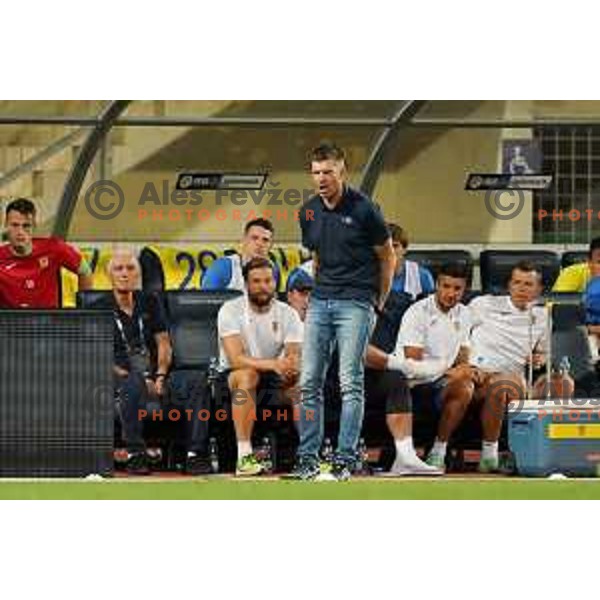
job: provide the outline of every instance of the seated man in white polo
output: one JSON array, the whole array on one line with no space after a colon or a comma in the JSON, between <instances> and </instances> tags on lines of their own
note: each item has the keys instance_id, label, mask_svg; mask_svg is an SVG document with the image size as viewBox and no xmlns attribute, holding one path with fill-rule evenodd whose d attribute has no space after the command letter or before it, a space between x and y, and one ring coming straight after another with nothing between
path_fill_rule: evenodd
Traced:
<instances>
[{"instance_id":1,"label":"seated man in white polo","mask_svg":"<svg viewBox=\"0 0 600 600\"><path fill-rule=\"evenodd\" d=\"M275 277L273 264L267 258L254 258L244 265L243 274L247 292L238 298L228 301L221 307L218 317L218 328L221 362L221 366L228 375L228 384L232 394L232 416L237 440L238 456L236 474L242 476L259 475L263 470L263 466L253 452L251 439L256 412L257 393L260 398L259 390L280 391L291 396L296 387L299 374L299 361L302 338L302 325L297 311L275 298Z\"/></svg>"},{"instance_id":2,"label":"seated man in white polo","mask_svg":"<svg viewBox=\"0 0 600 600\"><path fill-rule=\"evenodd\" d=\"M543 368L547 360L548 348L547 319L542 306L534 306L542 290L542 278L540 269L526 260L514 265L508 284L509 294L504 296L487 295L476 298L469 305L473 327L470 338L471 350L470 362L473 367L474 396L476 401L483 402L481 417L483 431L482 456L480 463L480 471L489 472L499 470L498 444L505 412L505 404L513 400L526 397L528 385L525 378L526 370ZM540 375L532 384L530 395L534 398L545 398L550 390L553 397L570 397L574 390L574 382L568 374L554 373L552 377L549 391L547 375Z\"/></svg>"},{"instance_id":3,"label":"seated man in white polo","mask_svg":"<svg viewBox=\"0 0 600 600\"><path fill-rule=\"evenodd\" d=\"M406 312L403 317L394 353L388 361L387 369L398 369L404 371L409 378L414 412L422 411L427 403L440 416L437 437L427 460L428 464L440 470L444 469L446 446L450 437L461 421L472 398L473 385L470 379L470 368L468 364L470 320L468 308L460 303L466 287L467 273L461 266L444 265L438 274L435 293L413 304ZM404 359L412 359L427 368L418 373L407 368ZM396 365L397 356L403 361Z\"/></svg>"}]
</instances>

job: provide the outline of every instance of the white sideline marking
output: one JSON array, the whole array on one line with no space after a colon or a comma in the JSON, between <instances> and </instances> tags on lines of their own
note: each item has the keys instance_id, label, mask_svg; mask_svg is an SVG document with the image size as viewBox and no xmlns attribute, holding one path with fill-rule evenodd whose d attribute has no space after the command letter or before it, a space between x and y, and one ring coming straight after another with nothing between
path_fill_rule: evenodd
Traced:
<instances>
[{"instance_id":1,"label":"white sideline marking","mask_svg":"<svg viewBox=\"0 0 600 600\"><path fill-rule=\"evenodd\" d=\"M150 476L105 478L98 481L92 481L80 478L0 478L0 484L5 483L59 483L88 484L132 483L136 484L151 483L169 484L174 483L207 483L219 481L264 483L279 482L301 484L320 483L311 481L306 482L286 480L278 477L236 477L227 474L198 477L164 477ZM430 477L417 476L411 477L404 476L393 478L382 478L374 477L352 478L343 484L358 482L377 482L377 485L385 485L391 482L417 482L421 483L430 482L440 485L444 482L451 482L455 481L464 482L533 482L548 481L547 477L496 477L492 476L484 477L454 476ZM566 478L564 481L580 482L584 481L591 482L600 482L600 478L592 477L586 477L576 478Z\"/></svg>"}]
</instances>

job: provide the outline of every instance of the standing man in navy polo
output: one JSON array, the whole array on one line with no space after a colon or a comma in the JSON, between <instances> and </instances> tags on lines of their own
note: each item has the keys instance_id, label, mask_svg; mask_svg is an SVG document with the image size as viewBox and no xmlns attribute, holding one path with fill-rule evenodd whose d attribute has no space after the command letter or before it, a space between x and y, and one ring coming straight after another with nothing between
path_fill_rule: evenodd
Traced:
<instances>
[{"instance_id":1,"label":"standing man in navy polo","mask_svg":"<svg viewBox=\"0 0 600 600\"><path fill-rule=\"evenodd\" d=\"M313 253L316 282L306 317L300 385L302 394L301 417L299 421L300 441L296 465L291 477L308 480L316 478L320 474L319 455L324 431L323 386L334 347L338 348L340 385L342 401L339 435L331 472L337 480L346 480L353 469L364 413L364 361L375 312L382 310L391 287L395 264L395 257L389 232L379 208L368 197L348 186L345 155L342 148L325 144L314 149L311 155L311 173L318 193L304 205L300 217L303 245Z\"/></svg>"}]
</instances>

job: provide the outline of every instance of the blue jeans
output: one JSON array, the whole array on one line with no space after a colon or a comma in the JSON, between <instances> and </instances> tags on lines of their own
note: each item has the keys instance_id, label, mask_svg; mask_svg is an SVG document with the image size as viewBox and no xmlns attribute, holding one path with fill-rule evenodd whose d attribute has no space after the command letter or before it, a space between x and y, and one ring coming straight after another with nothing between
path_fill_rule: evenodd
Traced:
<instances>
[{"instance_id":1,"label":"blue jeans","mask_svg":"<svg viewBox=\"0 0 600 600\"><path fill-rule=\"evenodd\" d=\"M297 457L317 461L324 432L323 387L333 348L337 345L339 356L339 375L342 404L339 433L336 454L340 459L354 461L364 415L364 359L374 319L374 310L368 302L349 300L324 300L312 297L306 319L302 355L302 369L300 383L302 401L298 426L300 441Z\"/></svg>"}]
</instances>

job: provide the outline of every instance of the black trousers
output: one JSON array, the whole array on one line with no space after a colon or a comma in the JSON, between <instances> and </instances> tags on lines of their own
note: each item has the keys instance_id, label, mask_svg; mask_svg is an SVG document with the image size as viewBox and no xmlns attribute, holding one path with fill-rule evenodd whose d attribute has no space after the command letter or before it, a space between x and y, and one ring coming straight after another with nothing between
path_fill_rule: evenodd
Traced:
<instances>
[{"instance_id":1,"label":"black trousers","mask_svg":"<svg viewBox=\"0 0 600 600\"><path fill-rule=\"evenodd\" d=\"M128 451L132 453L144 451L145 446L143 436L143 421L140 417L140 410L145 409L149 395L143 375L136 372L131 372L125 377L120 377L115 375L114 382L117 405L117 414L120 419L125 440Z\"/></svg>"},{"instance_id":2,"label":"black trousers","mask_svg":"<svg viewBox=\"0 0 600 600\"><path fill-rule=\"evenodd\" d=\"M145 447L144 436L144 420L169 426L163 428L171 434L176 445L188 451L204 454L208 453L208 437L210 413L210 390L204 372L194 371L172 373L166 383L165 395L161 398L150 394L142 374L133 372L126 377L115 377L114 383L117 402L117 415L120 420L127 448L130 453L143 451Z\"/></svg>"}]
</instances>

